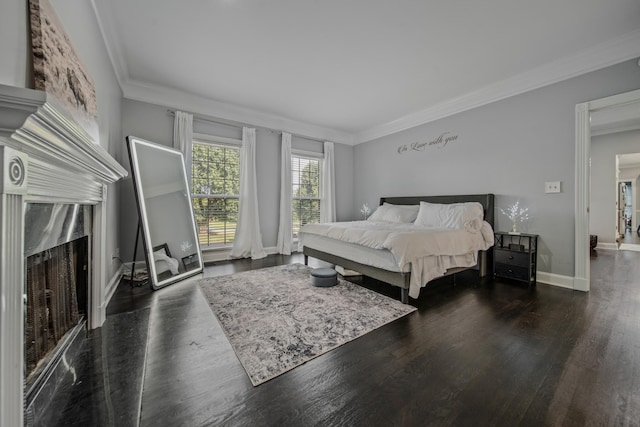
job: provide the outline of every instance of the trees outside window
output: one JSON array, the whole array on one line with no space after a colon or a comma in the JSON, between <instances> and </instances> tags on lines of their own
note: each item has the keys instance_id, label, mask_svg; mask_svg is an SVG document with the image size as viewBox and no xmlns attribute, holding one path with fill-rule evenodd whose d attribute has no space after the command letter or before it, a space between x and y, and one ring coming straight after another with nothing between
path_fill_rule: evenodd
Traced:
<instances>
[{"instance_id":1,"label":"trees outside window","mask_svg":"<svg viewBox=\"0 0 640 427\"><path fill-rule=\"evenodd\" d=\"M291 161L292 163L292 226L294 239L298 239L298 233L301 227L308 223L318 223L320 219L320 160L296 155L292 155Z\"/></svg>"},{"instance_id":2,"label":"trees outside window","mask_svg":"<svg viewBox=\"0 0 640 427\"><path fill-rule=\"evenodd\" d=\"M198 232L199 244L204 248L212 248L229 246L233 243L238 215L239 183L239 147L226 146L194 140L192 147L192 186L191 186L193 206Z\"/></svg>"}]
</instances>

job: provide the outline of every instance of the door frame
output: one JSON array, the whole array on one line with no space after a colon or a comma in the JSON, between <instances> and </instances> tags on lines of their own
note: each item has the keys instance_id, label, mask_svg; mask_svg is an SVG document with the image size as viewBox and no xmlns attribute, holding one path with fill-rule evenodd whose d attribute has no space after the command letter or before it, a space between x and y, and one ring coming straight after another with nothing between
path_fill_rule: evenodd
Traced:
<instances>
[{"instance_id":1,"label":"door frame","mask_svg":"<svg viewBox=\"0 0 640 427\"><path fill-rule=\"evenodd\" d=\"M625 93L577 104L575 108L575 219L574 279L573 289L588 292L590 289L589 218L590 194L590 164L591 136L590 119L591 113L605 109L640 102L640 89Z\"/></svg>"}]
</instances>

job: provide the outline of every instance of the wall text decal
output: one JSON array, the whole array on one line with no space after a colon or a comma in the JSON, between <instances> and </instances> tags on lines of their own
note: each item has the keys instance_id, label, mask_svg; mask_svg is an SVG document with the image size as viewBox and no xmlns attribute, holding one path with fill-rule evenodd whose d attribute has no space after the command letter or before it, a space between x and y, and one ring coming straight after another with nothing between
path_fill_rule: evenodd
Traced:
<instances>
[{"instance_id":1,"label":"wall text decal","mask_svg":"<svg viewBox=\"0 0 640 427\"><path fill-rule=\"evenodd\" d=\"M444 132L433 140L424 142L416 142L409 144L404 144L399 146L397 150L398 153L401 154L412 151L424 151L428 147L434 146L439 149L443 148L449 143L457 140L459 135L453 135L449 132Z\"/></svg>"}]
</instances>

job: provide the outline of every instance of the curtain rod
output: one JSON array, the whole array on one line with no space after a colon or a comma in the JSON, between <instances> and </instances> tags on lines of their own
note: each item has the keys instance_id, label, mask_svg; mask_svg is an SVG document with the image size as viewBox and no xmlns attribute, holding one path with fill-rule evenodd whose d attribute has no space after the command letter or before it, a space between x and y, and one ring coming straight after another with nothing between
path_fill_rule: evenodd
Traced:
<instances>
[{"instance_id":1,"label":"curtain rod","mask_svg":"<svg viewBox=\"0 0 640 427\"><path fill-rule=\"evenodd\" d=\"M227 122L217 121L211 118L197 114L193 113L188 113L193 115L193 119L195 120L217 124L232 127L237 129L241 129L245 126L258 128L269 131L269 132L281 134L283 131L281 130L269 128L261 126L248 125L238 122L233 122L231 123ZM294 136L300 138L324 143L327 140L307 136L298 134L291 133L292 137ZM175 110L171 109L167 109L167 113L171 116L175 116Z\"/></svg>"}]
</instances>

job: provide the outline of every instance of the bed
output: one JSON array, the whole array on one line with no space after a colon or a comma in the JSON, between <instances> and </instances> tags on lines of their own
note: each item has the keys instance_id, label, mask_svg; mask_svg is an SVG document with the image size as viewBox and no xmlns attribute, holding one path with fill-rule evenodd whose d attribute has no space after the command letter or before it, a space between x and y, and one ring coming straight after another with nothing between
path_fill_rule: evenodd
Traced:
<instances>
[{"instance_id":1,"label":"bed","mask_svg":"<svg viewBox=\"0 0 640 427\"><path fill-rule=\"evenodd\" d=\"M401 288L401 302L408 303L410 297L417 298L421 288L434 279L472 268L477 269L481 278L492 274L493 257L494 194L466 195L407 197L384 197L380 199L379 212L390 212L381 208L393 207L395 215L405 207L412 212L419 211L419 217L414 217L415 223L408 223L409 217L402 218L397 224L377 221L375 211L369 221L357 221L341 223L307 224L300 231L300 243L306 265L310 256ZM431 221L443 212L462 212L458 209L463 203L466 215L466 206L482 211L480 223L468 221L461 217L455 217L459 224L465 222L464 228L435 226ZM444 222L451 220L446 216Z\"/></svg>"}]
</instances>

